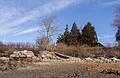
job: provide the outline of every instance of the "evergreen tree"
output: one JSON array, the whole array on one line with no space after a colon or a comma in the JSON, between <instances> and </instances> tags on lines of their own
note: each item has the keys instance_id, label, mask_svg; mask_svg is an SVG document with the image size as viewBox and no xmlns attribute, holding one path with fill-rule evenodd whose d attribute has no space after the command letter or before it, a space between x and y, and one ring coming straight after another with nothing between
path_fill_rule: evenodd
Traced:
<instances>
[{"instance_id":1,"label":"evergreen tree","mask_svg":"<svg viewBox=\"0 0 120 78\"><path fill-rule=\"evenodd\" d=\"M82 41L83 43L88 45L91 46L92 46L98 42L97 34L96 33L95 29L89 21L84 27L82 31Z\"/></svg>"},{"instance_id":2,"label":"evergreen tree","mask_svg":"<svg viewBox=\"0 0 120 78\"><path fill-rule=\"evenodd\" d=\"M117 28L116 36L116 40L118 43L119 46L120 44L120 7L117 7L115 12L115 16L113 26L114 24L115 28Z\"/></svg>"},{"instance_id":3,"label":"evergreen tree","mask_svg":"<svg viewBox=\"0 0 120 78\"><path fill-rule=\"evenodd\" d=\"M120 42L120 29L118 29L116 35L116 41L119 42Z\"/></svg>"},{"instance_id":4,"label":"evergreen tree","mask_svg":"<svg viewBox=\"0 0 120 78\"><path fill-rule=\"evenodd\" d=\"M79 37L80 33L78 28L77 27L76 23L74 21L70 34L70 44L73 45L78 45L79 43Z\"/></svg>"},{"instance_id":5,"label":"evergreen tree","mask_svg":"<svg viewBox=\"0 0 120 78\"><path fill-rule=\"evenodd\" d=\"M70 32L68 30L68 26L67 24L65 29L64 36L64 43L68 45L70 44Z\"/></svg>"},{"instance_id":6,"label":"evergreen tree","mask_svg":"<svg viewBox=\"0 0 120 78\"><path fill-rule=\"evenodd\" d=\"M63 35L59 35L57 39L57 43L64 43L64 36Z\"/></svg>"},{"instance_id":7,"label":"evergreen tree","mask_svg":"<svg viewBox=\"0 0 120 78\"><path fill-rule=\"evenodd\" d=\"M70 43L70 32L68 30L68 26L67 24L64 32L63 35L59 36L58 39L57 43L63 43L67 45L71 44Z\"/></svg>"}]
</instances>

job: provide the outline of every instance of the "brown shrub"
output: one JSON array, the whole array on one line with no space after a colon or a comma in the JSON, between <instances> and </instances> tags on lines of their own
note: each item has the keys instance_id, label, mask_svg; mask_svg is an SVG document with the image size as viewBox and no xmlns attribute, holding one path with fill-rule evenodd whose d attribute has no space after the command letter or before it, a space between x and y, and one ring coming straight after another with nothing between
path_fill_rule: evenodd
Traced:
<instances>
[{"instance_id":1,"label":"brown shrub","mask_svg":"<svg viewBox=\"0 0 120 78\"><path fill-rule=\"evenodd\" d=\"M83 46L68 46L63 44L59 44L56 46L53 45L46 48L48 49L45 50L52 51L53 51L65 54L70 56L77 57L83 57L81 58L88 57L109 57L107 58L112 57L120 57L120 50L115 48L110 48L96 47L90 47L85 45Z\"/></svg>"}]
</instances>

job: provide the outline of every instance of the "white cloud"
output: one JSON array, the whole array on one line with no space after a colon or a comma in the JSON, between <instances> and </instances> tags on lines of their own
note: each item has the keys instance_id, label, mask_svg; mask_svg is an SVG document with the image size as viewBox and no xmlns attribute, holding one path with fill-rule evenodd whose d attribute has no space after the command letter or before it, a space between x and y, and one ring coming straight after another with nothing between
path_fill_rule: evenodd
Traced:
<instances>
[{"instance_id":1,"label":"white cloud","mask_svg":"<svg viewBox=\"0 0 120 78\"><path fill-rule=\"evenodd\" d=\"M10 7L12 8L5 7L1 7L3 8L0 8L0 35L4 35L11 32L16 30L16 28L10 28L13 26L7 25L9 26L5 25L10 23L8 22L12 22L10 21L15 19L14 15L15 16L16 16L20 15L20 11L18 9L14 8Z\"/></svg>"},{"instance_id":2,"label":"white cloud","mask_svg":"<svg viewBox=\"0 0 120 78\"><path fill-rule=\"evenodd\" d=\"M21 7L19 8L14 7L14 8L12 7L4 8L1 10L0 11L0 19L3 19L1 20L0 21L0 28L1 26L0 31L0 35L5 35L13 33L11 34L13 34L17 32L19 31L17 30L21 30L17 28L20 26L22 26L22 24L28 23L28 22L33 20L38 17L42 17L44 15L52 13L56 11L58 11L65 8L69 6L80 2L84 0L59 0L61 1L56 0L52 0L50 1L45 4L43 4L43 5L36 8L32 10L27 12L24 10L23 11L25 12L21 12ZM30 31L26 31L26 30L22 32L22 34L24 33L28 33L34 31L32 30L27 29Z\"/></svg>"},{"instance_id":3,"label":"white cloud","mask_svg":"<svg viewBox=\"0 0 120 78\"><path fill-rule=\"evenodd\" d=\"M105 34L101 34L97 37L100 39L110 39L115 37L115 35L113 34L109 34L103 33Z\"/></svg>"},{"instance_id":4,"label":"white cloud","mask_svg":"<svg viewBox=\"0 0 120 78\"><path fill-rule=\"evenodd\" d=\"M118 0L110 0L112 1L105 2L104 1L102 5L110 6L118 4L120 4L120 1Z\"/></svg>"},{"instance_id":5,"label":"white cloud","mask_svg":"<svg viewBox=\"0 0 120 78\"><path fill-rule=\"evenodd\" d=\"M36 28L30 28L22 31L14 35L18 36L16 35L22 35L34 32L39 31L40 28L38 27L34 27Z\"/></svg>"}]
</instances>

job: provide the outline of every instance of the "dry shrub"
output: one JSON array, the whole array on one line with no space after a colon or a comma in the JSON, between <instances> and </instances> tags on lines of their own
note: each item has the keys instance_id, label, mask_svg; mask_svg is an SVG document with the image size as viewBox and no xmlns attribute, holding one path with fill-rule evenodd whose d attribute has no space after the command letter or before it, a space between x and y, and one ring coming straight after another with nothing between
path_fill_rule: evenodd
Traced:
<instances>
[{"instance_id":1,"label":"dry shrub","mask_svg":"<svg viewBox=\"0 0 120 78\"><path fill-rule=\"evenodd\" d=\"M71 56L76 57L82 57L80 58L89 57L109 57L107 58L112 57L119 57L120 59L120 50L115 48L111 48L99 47L90 47L85 45L83 46L68 46L64 44L58 44L57 46L51 45L53 46L48 46L47 49L49 51L53 51L57 52Z\"/></svg>"},{"instance_id":2,"label":"dry shrub","mask_svg":"<svg viewBox=\"0 0 120 78\"><path fill-rule=\"evenodd\" d=\"M56 47L57 50L55 51L61 52L65 54L76 57L97 57L102 55L103 53L104 55L104 51L99 47L90 47L85 45L83 46L67 46L63 44L61 44L57 46ZM62 50L63 51L61 51L61 50Z\"/></svg>"},{"instance_id":3,"label":"dry shrub","mask_svg":"<svg viewBox=\"0 0 120 78\"><path fill-rule=\"evenodd\" d=\"M110 57L115 57L120 58L120 49L118 48L107 48L105 51L105 56Z\"/></svg>"}]
</instances>

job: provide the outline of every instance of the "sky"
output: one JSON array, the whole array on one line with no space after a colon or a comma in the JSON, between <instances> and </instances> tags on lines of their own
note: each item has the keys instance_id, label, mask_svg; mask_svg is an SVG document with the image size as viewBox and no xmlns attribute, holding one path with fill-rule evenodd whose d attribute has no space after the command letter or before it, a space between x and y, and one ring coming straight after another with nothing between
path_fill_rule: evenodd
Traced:
<instances>
[{"instance_id":1,"label":"sky","mask_svg":"<svg viewBox=\"0 0 120 78\"><path fill-rule=\"evenodd\" d=\"M63 34L62 33L64 30L66 24L70 25L69 26L69 28L70 30L73 23L74 22L76 22L78 26L78 28L82 29L87 22L91 22L95 28L96 31L98 36L99 42L104 43L102 44L111 43L115 43L115 33L116 31L112 24L113 24L113 20L115 15L116 6L117 8L120 4L120 0L0 0L0 41L5 42L26 42L35 43L35 41L39 34L41 34L37 31L41 29L40 24L42 19L48 16L55 16L57 17L56 22L57 25L60 29L59 34ZM56 39L57 35L56 35L53 40L56 41Z\"/></svg>"}]
</instances>

